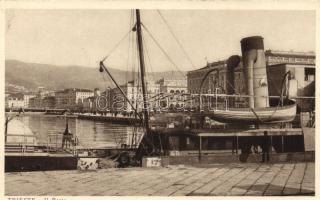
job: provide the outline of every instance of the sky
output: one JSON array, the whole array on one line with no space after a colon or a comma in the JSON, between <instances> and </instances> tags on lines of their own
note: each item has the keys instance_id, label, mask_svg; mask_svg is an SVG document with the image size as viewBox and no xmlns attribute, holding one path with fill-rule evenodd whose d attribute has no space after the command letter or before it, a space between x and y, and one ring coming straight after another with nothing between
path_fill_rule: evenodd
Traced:
<instances>
[{"instance_id":1,"label":"sky","mask_svg":"<svg viewBox=\"0 0 320 200\"><path fill-rule=\"evenodd\" d=\"M159 71L178 70L187 71L203 67L207 63L225 59L234 54L241 55L240 40L245 37L259 35L264 38L265 49L306 52L315 51L316 24L314 11L272 10L159 10L168 25L162 19L157 10L141 10L141 20L144 25L143 32L145 56L148 71ZM17 9L15 10L6 10L6 42L5 53L6 59L13 59L28 62L66 66L75 65L90 67L97 67L100 60L109 54L105 62L107 66L123 70L133 70L136 62L134 58L136 48L132 46L135 41L135 32L131 31L133 24L132 10L29 10ZM129 31L130 32L118 46L115 50L111 51ZM154 38L164 51L165 55L152 38ZM174 38L178 38L179 44Z\"/></svg>"}]
</instances>

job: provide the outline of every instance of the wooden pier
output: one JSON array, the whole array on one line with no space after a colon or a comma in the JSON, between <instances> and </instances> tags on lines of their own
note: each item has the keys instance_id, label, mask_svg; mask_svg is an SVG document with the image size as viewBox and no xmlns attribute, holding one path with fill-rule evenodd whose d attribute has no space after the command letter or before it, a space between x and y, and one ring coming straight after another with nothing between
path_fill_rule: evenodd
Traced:
<instances>
[{"instance_id":1,"label":"wooden pier","mask_svg":"<svg viewBox=\"0 0 320 200\"><path fill-rule=\"evenodd\" d=\"M163 168L128 168L122 169L117 168L105 169L94 171L78 171L74 170L68 171L34 172L12 173L5 173L5 195L12 196L103 196L269 196L292 195L315 195L315 162L298 162L296 163L266 164L218 164L195 167L185 166L171 166Z\"/></svg>"}]
</instances>

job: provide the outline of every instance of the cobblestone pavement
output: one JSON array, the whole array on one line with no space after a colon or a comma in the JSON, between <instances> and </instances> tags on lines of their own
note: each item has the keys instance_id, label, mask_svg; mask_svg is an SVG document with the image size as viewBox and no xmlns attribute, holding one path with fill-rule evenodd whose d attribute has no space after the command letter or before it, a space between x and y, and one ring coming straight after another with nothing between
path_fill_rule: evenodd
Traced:
<instances>
[{"instance_id":1,"label":"cobblestone pavement","mask_svg":"<svg viewBox=\"0 0 320 200\"><path fill-rule=\"evenodd\" d=\"M38 196L44 195L49 196L126 196L204 196L247 195L251 196L272 195L314 195L315 187L315 163L285 163L281 164L232 164L214 165L198 167L172 166L161 168L136 168L114 169L104 169L96 171L53 171L39 172L5 173L5 192L6 196L23 196L27 195Z\"/></svg>"}]
</instances>

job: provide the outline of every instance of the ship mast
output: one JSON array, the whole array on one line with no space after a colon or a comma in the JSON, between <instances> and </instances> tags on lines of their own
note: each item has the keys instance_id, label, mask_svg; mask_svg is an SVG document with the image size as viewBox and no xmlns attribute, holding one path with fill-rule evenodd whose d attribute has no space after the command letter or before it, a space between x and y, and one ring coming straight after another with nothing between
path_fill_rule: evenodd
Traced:
<instances>
[{"instance_id":1,"label":"ship mast","mask_svg":"<svg viewBox=\"0 0 320 200\"><path fill-rule=\"evenodd\" d=\"M145 122L146 134L150 133L149 132L149 116L148 109L147 94L147 90L145 80L145 67L143 49L142 35L141 28L140 12L138 8L136 11L136 17L137 23L136 21L137 35L138 44L139 58L140 63L141 79L142 84L143 102L144 121Z\"/></svg>"}]
</instances>

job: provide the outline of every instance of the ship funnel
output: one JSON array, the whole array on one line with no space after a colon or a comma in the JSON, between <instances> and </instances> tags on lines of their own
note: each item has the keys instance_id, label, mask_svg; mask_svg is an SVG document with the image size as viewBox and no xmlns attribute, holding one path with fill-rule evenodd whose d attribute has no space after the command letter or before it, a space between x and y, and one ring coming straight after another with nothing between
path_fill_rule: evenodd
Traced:
<instances>
[{"instance_id":1,"label":"ship funnel","mask_svg":"<svg viewBox=\"0 0 320 200\"><path fill-rule=\"evenodd\" d=\"M236 55L232 55L234 56L229 57L227 61L227 66L226 81L227 79L226 90L227 94L231 95L235 94L234 75L234 71L235 69L239 64L241 60L240 56Z\"/></svg>"},{"instance_id":2,"label":"ship funnel","mask_svg":"<svg viewBox=\"0 0 320 200\"><path fill-rule=\"evenodd\" d=\"M235 93L235 80L234 73L235 69L239 64L241 60L240 56L236 55L232 55L234 56L229 57L227 61L227 65L226 82L226 93L229 95L234 95ZM230 98L229 101L229 107L233 107L235 106L234 99L235 98Z\"/></svg>"},{"instance_id":3,"label":"ship funnel","mask_svg":"<svg viewBox=\"0 0 320 200\"><path fill-rule=\"evenodd\" d=\"M268 85L266 67L263 38L260 36L253 36L251 37L243 38L241 41L241 45L243 64L244 75L246 86L247 95L249 95L249 107L254 108L269 107L268 89Z\"/></svg>"}]
</instances>

